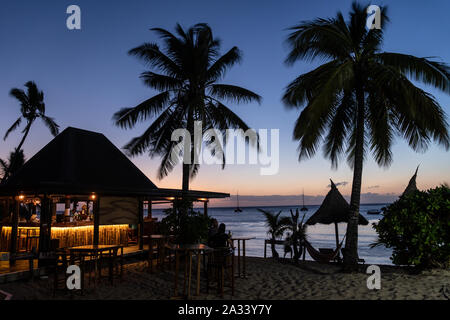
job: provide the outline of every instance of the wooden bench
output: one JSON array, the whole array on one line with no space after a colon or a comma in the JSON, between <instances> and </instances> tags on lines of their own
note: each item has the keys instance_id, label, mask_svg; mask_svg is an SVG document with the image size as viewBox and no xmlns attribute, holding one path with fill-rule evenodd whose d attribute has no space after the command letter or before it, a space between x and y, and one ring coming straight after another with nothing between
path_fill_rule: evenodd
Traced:
<instances>
[{"instance_id":1,"label":"wooden bench","mask_svg":"<svg viewBox=\"0 0 450 320\"><path fill-rule=\"evenodd\" d=\"M276 240L274 241L270 239L265 239L264 248L264 258L268 257L267 256L267 245L273 245L271 244L279 245L283 245L285 244L285 240Z\"/></svg>"}]
</instances>

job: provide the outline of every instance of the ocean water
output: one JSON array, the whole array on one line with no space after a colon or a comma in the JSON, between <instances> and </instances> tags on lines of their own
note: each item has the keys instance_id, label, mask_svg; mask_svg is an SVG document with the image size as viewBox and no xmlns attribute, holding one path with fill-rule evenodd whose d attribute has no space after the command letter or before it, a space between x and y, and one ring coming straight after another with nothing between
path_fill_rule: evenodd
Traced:
<instances>
[{"instance_id":1,"label":"ocean water","mask_svg":"<svg viewBox=\"0 0 450 320\"><path fill-rule=\"evenodd\" d=\"M208 208L208 214L216 219L221 223L226 223L227 230L231 230L233 236L244 236L255 237L255 239L246 242L246 256L264 257L264 239L268 239L267 231L263 214L258 211L256 207L245 207L241 213L235 213L233 208ZM392 264L390 258L391 254L391 250L383 246L379 246L371 249L369 245L377 241L377 233L373 228L372 224L378 221L382 218L382 214L372 215L368 215L366 211L373 210L379 210L387 204L372 204L370 205L361 205L360 212L370 223L366 226L359 226L358 233L358 253L361 258L365 259L366 264ZM319 224L307 227L307 237L309 242L316 248L336 248L335 231L334 224L327 225ZM291 209L295 212L296 206L274 206L272 207L260 207L260 208L274 212L282 211L281 216L290 216L289 210ZM306 206L309 210L306 212L305 221L320 207L317 205ZM159 209L153 208L152 215L159 220L164 217L163 209ZM339 238L341 241L346 231L346 224L341 222L338 226L339 230ZM283 246L277 246L277 250L281 257L284 253ZM271 257L271 251L268 245L267 251L267 255ZM307 252L306 259L311 260ZM303 216L301 211L300 218Z\"/></svg>"}]
</instances>

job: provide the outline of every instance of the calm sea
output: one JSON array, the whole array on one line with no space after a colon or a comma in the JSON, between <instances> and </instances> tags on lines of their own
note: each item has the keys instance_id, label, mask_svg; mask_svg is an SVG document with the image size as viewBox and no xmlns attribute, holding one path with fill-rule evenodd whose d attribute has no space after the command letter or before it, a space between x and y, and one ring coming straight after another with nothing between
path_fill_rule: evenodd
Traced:
<instances>
[{"instance_id":1,"label":"calm sea","mask_svg":"<svg viewBox=\"0 0 450 320\"><path fill-rule=\"evenodd\" d=\"M246 251L248 256L263 257L264 253L264 239L268 238L263 214L258 211L256 207L245 207L241 213L235 213L233 208L208 208L208 214L216 219L221 223L226 223L227 230L231 230L233 236L247 236L254 237L256 239L247 241L246 246ZM371 225L383 217L379 214L375 215L368 215L366 211L373 210L379 210L387 204L368 204L360 206L360 213L369 221L369 225L365 226L359 226L359 239L358 241L360 258L364 258L367 264L392 264L390 259L391 254L391 250L381 246L371 249L370 244L374 243L377 239L377 234ZM315 248L336 248L334 224L328 225L317 224L313 226L308 226L307 233L308 239ZM295 210L298 207L292 206L274 206L272 207L261 207L259 208L276 212L282 211L283 216L290 216L289 209ZM320 207L316 205L314 206L305 206L309 209L306 214L305 221ZM152 209L153 217L160 219L164 217L163 209ZM346 224L342 223L338 225L339 229L339 238L342 239L346 230ZM284 253L283 246L277 248L281 257ZM269 246L267 252L268 256L272 255ZM307 253L306 259L311 259Z\"/></svg>"}]
</instances>

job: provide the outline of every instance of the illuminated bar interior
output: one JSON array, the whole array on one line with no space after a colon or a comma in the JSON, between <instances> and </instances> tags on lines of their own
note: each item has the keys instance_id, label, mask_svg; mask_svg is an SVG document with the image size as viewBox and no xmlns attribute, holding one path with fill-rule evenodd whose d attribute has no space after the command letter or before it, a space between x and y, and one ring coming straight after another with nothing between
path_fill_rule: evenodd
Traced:
<instances>
[{"instance_id":1,"label":"illuminated bar interior","mask_svg":"<svg viewBox=\"0 0 450 320\"><path fill-rule=\"evenodd\" d=\"M58 248L63 248L93 244L94 234L93 203L96 197L92 195L86 200L76 200L80 198L71 199L66 196L61 202L61 197L54 197L52 203L51 239L58 239ZM37 249L39 247L40 225L40 199L36 197L28 197L22 196L20 200L19 218L17 230L17 252L31 251L33 247ZM99 225L99 237L98 244L118 244L127 245L129 239L130 224L111 224L109 225ZM9 217L4 217L0 235L0 251L8 251L11 246L12 226L12 215Z\"/></svg>"},{"instance_id":2,"label":"illuminated bar interior","mask_svg":"<svg viewBox=\"0 0 450 320\"><path fill-rule=\"evenodd\" d=\"M13 263L21 256L25 256L29 253L38 258L40 264L45 265L45 259L39 259L56 248L69 248L84 245L120 244L128 247L127 252L144 251L145 236L154 232L154 220L151 213L153 204L172 203L177 199L187 199L204 202L204 213L207 214L207 205L210 198L228 198L230 194L202 191L167 189L159 188L127 158L128 157L101 133L68 127L32 157L0 187L0 263L7 260ZM146 210L149 217L144 216Z\"/></svg>"}]
</instances>

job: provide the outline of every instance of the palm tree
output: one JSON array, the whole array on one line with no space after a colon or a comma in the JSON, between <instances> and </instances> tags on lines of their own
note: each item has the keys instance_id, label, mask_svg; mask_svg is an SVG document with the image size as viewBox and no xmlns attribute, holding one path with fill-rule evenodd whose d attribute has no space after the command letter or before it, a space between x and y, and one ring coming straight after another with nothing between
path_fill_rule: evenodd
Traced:
<instances>
[{"instance_id":1,"label":"palm tree","mask_svg":"<svg viewBox=\"0 0 450 320\"><path fill-rule=\"evenodd\" d=\"M7 160L1 159L0 160L0 172L2 175L2 179L1 181L3 182L7 180L9 176L13 175L22 167L25 162L25 158L23 150L16 151L18 150L16 149L15 151L11 152L8 159Z\"/></svg>"},{"instance_id":2,"label":"palm tree","mask_svg":"<svg viewBox=\"0 0 450 320\"><path fill-rule=\"evenodd\" d=\"M7 131L4 137L5 141L10 133L19 127L23 119L26 121L26 125L22 133L24 134L16 150L21 150L22 146L30 131L32 125L37 118L40 118L49 129L52 135L55 136L59 133L59 125L51 118L45 115L45 110L44 95L43 91L39 91L36 85L33 81L28 81L24 86L28 89L26 94L22 89L14 88L10 91L10 95L16 98L21 103L21 115Z\"/></svg>"},{"instance_id":3,"label":"palm tree","mask_svg":"<svg viewBox=\"0 0 450 320\"><path fill-rule=\"evenodd\" d=\"M171 141L172 132L179 128L187 129L193 142L194 122L201 121L203 133L207 130L213 128L224 133L227 128L247 130L248 125L226 105L221 100L238 103L255 101L260 103L261 97L249 90L233 85L217 83L224 77L226 71L241 60L241 53L237 47L232 48L222 56L219 55L220 41L214 37L210 28L207 24L198 24L185 31L178 23L175 28L177 36L166 30L159 28L150 29L158 34L163 43L163 50L155 43L145 43L129 51L129 54L139 58L156 71L145 71L140 75L146 85L159 93L134 107L122 109L113 115L116 125L126 129L133 128L137 122L142 122L154 117L153 121L141 136L134 138L124 147L132 157L148 151L151 157L156 155L161 156L162 160L158 172L159 179L164 178L171 171L181 158L181 154L176 147L179 141ZM183 162L182 190L189 190L189 178L196 175L199 165ZM190 153L193 160L199 149L191 144L190 150L183 150Z\"/></svg>"},{"instance_id":4,"label":"palm tree","mask_svg":"<svg viewBox=\"0 0 450 320\"><path fill-rule=\"evenodd\" d=\"M23 136L18 146L16 147L15 152L21 152L22 147L30 131L32 125L37 118L40 118L49 129L52 135L55 136L59 133L59 127L53 119L45 115L45 110L44 95L43 91L39 91L36 85L33 81L28 81L25 85L27 92L25 93L22 89L14 88L10 91L10 95L16 98L20 102L21 108L21 115L6 132L3 139L6 140L10 133L19 127L22 121L25 120L26 124L22 132ZM6 177L10 176L11 171L7 170L4 176ZM16 166L11 163L11 168Z\"/></svg>"},{"instance_id":5,"label":"palm tree","mask_svg":"<svg viewBox=\"0 0 450 320\"><path fill-rule=\"evenodd\" d=\"M337 168L339 159L343 154L347 154L347 161L354 171L351 198L351 217L348 222L346 244L348 254L344 257L345 269L354 270L357 265L357 231L363 164L365 156L370 150L379 166L389 166L392 161L391 147L395 135L402 136L415 151L425 151L431 139L449 149L450 141L444 112L434 97L414 85L410 80L415 80L434 87L446 93L450 93L450 69L447 64L405 54L382 52L383 32L387 21L386 8L381 8L381 29L366 29L367 14L365 8L353 2L349 21L345 21L341 12L334 18L303 22L291 28L291 32L287 39L290 51L285 63L291 65L298 60L304 59L310 61L320 57L327 62L311 71L301 75L288 85L283 97L284 104L291 107L304 107L295 125L293 136L299 143L299 160L313 156L322 142L324 155L331 160L332 167Z\"/></svg>"},{"instance_id":6,"label":"palm tree","mask_svg":"<svg viewBox=\"0 0 450 320\"><path fill-rule=\"evenodd\" d=\"M304 241L306 238L306 234L307 226L304 221L306 214L305 212L300 223L299 220L299 211L297 208L295 213L290 209L290 217L285 217L281 219L280 223L284 226L284 230L288 230L290 233L289 239L288 239L291 244L293 248L294 253L293 258L296 262L300 258L302 251Z\"/></svg>"},{"instance_id":7,"label":"palm tree","mask_svg":"<svg viewBox=\"0 0 450 320\"><path fill-rule=\"evenodd\" d=\"M277 259L279 256L278 252L276 251L275 244L276 239L282 236L283 236L284 232L286 229L285 225L282 223L282 219L280 219L280 215L282 211L280 211L276 214L270 211L265 210L261 209L257 209L265 216L266 224L267 229L268 227L267 235L268 233L271 237L272 242L271 245L272 257Z\"/></svg>"}]
</instances>

